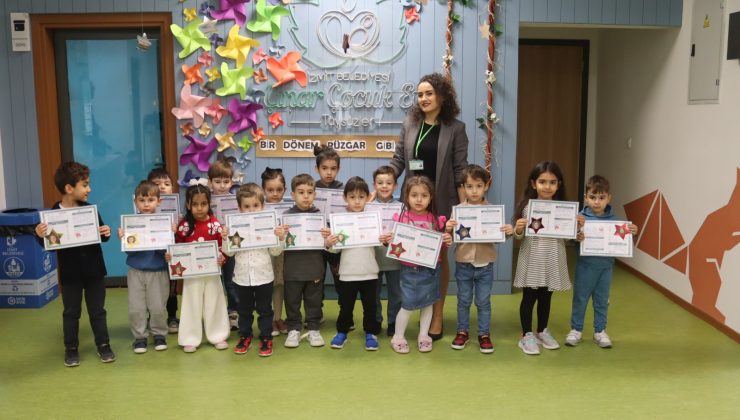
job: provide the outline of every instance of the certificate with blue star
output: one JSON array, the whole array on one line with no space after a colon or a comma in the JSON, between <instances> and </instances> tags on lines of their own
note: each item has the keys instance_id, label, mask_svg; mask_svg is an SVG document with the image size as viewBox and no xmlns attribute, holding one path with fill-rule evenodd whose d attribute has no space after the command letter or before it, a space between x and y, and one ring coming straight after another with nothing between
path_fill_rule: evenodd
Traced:
<instances>
[{"instance_id":1,"label":"certificate with blue star","mask_svg":"<svg viewBox=\"0 0 740 420\"><path fill-rule=\"evenodd\" d=\"M457 224L452 233L454 243L494 243L505 242L506 238L502 228L505 223L504 206L483 204L479 205L466 205L462 205L454 206L452 210L452 219L456 220Z\"/></svg>"},{"instance_id":2,"label":"certificate with blue star","mask_svg":"<svg viewBox=\"0 0 740 420\"><path fill-rule=\"evenodd\" d=\"M217 260L220 254L217 241L205 241L203 242L194 242L173 244L168 246L167 250L171 257L169 264L170 269L169 274L171 280L184 279L214 275L221 275L221 270Z\"/></svg>"},{"instance_id":3,"label":"certificate with blue star","mask_svg":"<svg viewBox=\"0 0 740 420\"><path fill-rule=\"evenodd\" d=\"M330 214L330 223L332 234L336 235L340 239L332 248L339 249L367 247L373 247L381 245L378 238L381 234L381 217L379 212L349 212L347 213L334 213Z\"/></svg>"},{"instance_id":4,"label":"certificate with blue star","mask_svg":"<svg viewBox=\"0 0 740 420\"><path fill-rule=\"evenodd\" d=\"M442 247L442 233L404 223L396 223L393 230L393 235L386 254L387 257L416 265L432 268L436 268Z\"/></svg>"},{"instance_id":5,"label":"certificate with blue star","mask_svg":"<svg viewBox=\"0 0 740 420\"><path fill-rule=\"evenodd\" d=\"M143 214L121 215L121 227L123 231L123 236L121 240L121 251L165 250L170 245L175 243L174 237L173 226L175 222L175 216L171 213L153 213L149 214Z\"/></svg>"},{"instance_id":6,"label":"certificate with blue star","mask_svg":"<svg viewBox=\"0 0 740 420\"><path fill-rule=\"evenodd\" d=\"M99 243L101 242L99 230L99 219L96 205L88 205L63 209L40 211L39 214L41 223L45 223L48 225L44 243L45 250L55 250L82 246Z\"/></svg>"},{"instance_id":7,"label":"certificate with blue star","mask_svg":"<svg viewBox=\"0 0 740 420\"><path fill-rule=\"evenodd\" d=\"M633 237L629 229L630 221L604 220L586 220L583 228L584 240L580 242L580 255L587 256L617 257L630 258L633 256Z\"/></svg>"},{"instance_id":8,"label":"certificate with blue star","mask_svg":"<svg viewBox=\"0 0 740 420\"><path fill-rule=\"evenodd\" d=\"M577 218L579 207L579 202L558 201L554 200L539 200L531 199L527 207L527 220L525 232L526 236L544 237L562 239L575 239L577 234Z\"/></svg>"},{"instance_id":9,"label":"certificate with blue star","mask_svg":"<svg viewBox=\"0 0 740 420\"><path fill-rule=\"evenodd\" d=\"M288 225L289 229L286 239L285 247L285 251L316 249L325 249L323 236L321 234L321 229L325 227L325 218L323 214L319 213L285 213L282 217L282 225Z\"/></svg>"},{"instance_id":10,"label":"certificate with blue star","mask_svg":"<svg viewBox=\"0 0 740 420\"><path fill-rule=\"evenodd\" d=\"M279 246L279 239L274 233L277 223L277 217L275 211L269 209L268 211L237 213L227 214L225 217L225 222L228 232L226 241L224 241L224 248L227 253L240 252L254 249L269 248Z\"/></svg>"}]
</instances>

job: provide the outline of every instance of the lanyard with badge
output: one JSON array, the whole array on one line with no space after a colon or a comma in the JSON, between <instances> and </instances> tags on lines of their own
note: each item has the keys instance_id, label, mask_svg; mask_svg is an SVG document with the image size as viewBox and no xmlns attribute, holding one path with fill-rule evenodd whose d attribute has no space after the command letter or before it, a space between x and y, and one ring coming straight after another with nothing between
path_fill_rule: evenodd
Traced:
<instances>
[{"instance_id":1,"label":"lanyard with badge","mask_svg":"<svg viewBox=\"0 0 740 420\"><path fill-rule=\"evenodd\" d=\"M424 164L423 160L419 159L419 149L422 143L430 132L437 126L435 125L429 125L429 128L424 132L424 127L425 123L423 121L418 136L415 146L415 150L414 159L409 162L409 166L410 170L415 171L419 171L424 170Z\"/></svg>"}]
</instances>

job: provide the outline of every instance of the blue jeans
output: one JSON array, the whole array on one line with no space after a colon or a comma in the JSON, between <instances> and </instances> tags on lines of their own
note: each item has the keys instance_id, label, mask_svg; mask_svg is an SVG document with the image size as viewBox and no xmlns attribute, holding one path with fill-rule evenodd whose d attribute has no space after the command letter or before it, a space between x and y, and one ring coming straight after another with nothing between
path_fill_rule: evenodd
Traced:
<instances>
[{"instance_id":1,"label":"blue jeans","mask_svg":"<svg viewBox=\"0 0 740 420\"><path fill-rule=\"evenodd\" d=\"M483 267L476 267L471 264L458 262L456 265L456 270L455 274L458 290L457 319L457 331L468 331L470 322L470 307L474 296L477 309L478 335L490 335L491 299L493 262Z\"/></svg>"},{"instance_id":2,"label":"blue jeans","mask_svg":"<svg viewBox=\"0 0 740 420\"><path fill-rule=\"evenodd\" d=\"M376 318L379 323L383 321L381 300L380 296L382 287L382 280L384 277L387 285L388 297L387 307L386 309L388 324L394 324L398 312L401 307L400 270L393 270L391 271L382 271L378 273L376 305Z\"/></svg>"},{"instance_id":3,"label":"blue jeans","mask_svg":"<svg viewBox=\"0 0 740 420\"><path fill-rule=\"evenodd\" d=\"M593 298L594 320L594 332L602 332L606 327L609 298L613 268L613 264L606 267L595 267L581 263L576 266L573 296L571 324L571 328L579 331L583 331L585 314L589 298Z\"/></svg>"}]
</instances>

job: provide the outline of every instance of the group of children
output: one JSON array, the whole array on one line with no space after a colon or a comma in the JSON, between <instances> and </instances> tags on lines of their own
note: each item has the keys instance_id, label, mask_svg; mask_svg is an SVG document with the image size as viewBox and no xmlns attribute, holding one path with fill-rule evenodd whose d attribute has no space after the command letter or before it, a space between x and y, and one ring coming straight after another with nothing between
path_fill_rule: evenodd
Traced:
<instances>
[{"instance_id":1,"label":"group of children","mask_svg":"<svg viewBox=\"0 0 740 420\"><path fill-rule=\"evenodd\" d=\"M274 336L288 334L283 346L295 349L305 338L313 348L326 344L319 330L323 320L324 278L329 265L338 296L339 313L330 347L341 350L354 327L353 312L358 294L363 307L363 327L366 351L378 350L382 319L380 293L383 277L388 287L387 330L392 350L403 355L411 350L405 335L412 313L419 309L420 319L417 345L420 352L432 351L433 341L429 334L433 305L440 297L440 261L434 269L385 257L393 234L384 231L378 238L379 246L338 250L333 247L340 239L327 228L322 229L326 250L284 250L289 225L278 225L274 231L279 240L279 246L232 253L223 249L219 259L224 274L191 278L183 282L180 316L177 320L177 282L168 279L169 254L163 250L127 252L129 317L134 353L145 353L151 334L155 350L167 350L166 333L178 333L178 344L188 353L198 350L205 330L206 339L219 350L227 349L230 329L238 329L239 338L233 353L244 354L252 347L254 312L258 313L259 356L271 356ZM565 240L525 236L527 206L530 199L561 200L565 197L562 174L556 163L544 161L531 171L525 192L517 206L513 225L505 224L500 230L522 240L514 284L523 290L520 308L522 335L518 345L525 354L539 354L539 345L551 350L560 347L547 328L552 292L570 289L565 252ZM58 251L64 310L65 366L77 366L80 362L77 337L83 289L100 359L106 363L116 359L110 347L106 324L104 277L106 273L101 248L97 244ZM493 243L458 244L455 250L455 275L458 289L457 332L450 347L461 351L469 340L471 303L477 306L477 338L481 353L494 352L490 330L492 281L496 250ZM374 193L361 177L351 177L345 185L336 180L341 160L333 148L321 147L315 150L318 180L307 174L293 176L290 185L293 204L285 213L319 213L314 204L317 187L342 189L347 212L364 212L367 202L391 203L396 186L396 172L386 165L373 172ZM217 241L220 249L229 232L211 211L211 195L231 192L233 171L227 162L219 160L208 171L208 180L195 178L185 190L185 215L172 228L177 242ZM583 321L588 300L592 297L595 314L595 340L600 347L612 346L605 329L613 258L579 256L576 272L571 329L565 343L575 347L582 339ZM440 255L453 243L451 235L458 221L434 213L434 186L427 177L409 174L401 194L402 209L393 220L441 233L444 246ZM235 195L240 213L264 211L266 203L282 203L287 184L281 170L268 168L263 172L261 187L252 182L238 188ZM55 175L55 183L63 197L54 209L89 205L89 168L73 161L60 166ZM165 170L155 169L136 187L134 201L138 213L155 213L162 194L172 193L172 182ZM581 227L586 218L612 219L608 181L596 175L587 182L584 209L578 221ZM478 165L469 165L464 173L465 206L485 205L491 175ZM108 241L111 231L100 219L101 240ZM532 331L532 313L537 303L538 329ZM40 238L47 234L47 225L39 224L35 231ZM285 306L286 320L280 317ZM632 234L638 227L630 225Z\"/></svg>"}]
</instances>

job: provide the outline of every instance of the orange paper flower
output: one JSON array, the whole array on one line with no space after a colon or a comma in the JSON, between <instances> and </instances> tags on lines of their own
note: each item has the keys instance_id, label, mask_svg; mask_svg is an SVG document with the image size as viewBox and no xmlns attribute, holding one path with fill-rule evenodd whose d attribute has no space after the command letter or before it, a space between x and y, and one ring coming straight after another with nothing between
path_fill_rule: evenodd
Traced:
<instances>
[{"instance_id":1,"label":"orange paper flower","mask_svg":"<svg viewBox=\"0 0 740 420\"><path fill-rule=\"evenodd\" d=\"M278 82L272 85L273 88L289 82L295 80L300 86L305 87L307 83L307 76L305 71L299 66L298 62L301 58L300 53L293 51L289 52L279 61L271 57L267 58L267 69Z\"/></svg>"},{"instance_id":2,"label":"orange paper flower","mask_svg":"<svg viewBox=\"0 0 740 420\"><path fill-rule=\"evenodd\" d=\"M420 21L420 17L415 7L411 7L411 8L406 9L404 13L407 24L411 24L415 21Z\"/></svg>"},{"instance_id":3,"label":"orange paper flower","mask_svg":"<svg viewBox=\"0 0 740 420\"><path fill-rule=\"evenodd\" d=\"M259 84L267 80L267 77L264 72L263 69L257 69L253 75L254 80L256 84Z\"/></svg>"},{"instance_id":4,"label":"orange paper flower","mask_svg":"<svg viewBox=\"0 0 740 420\"><path fill-rule=\"evenodd\" d=\"M182 70L185 76L184 84L191 85L196 83L200 84L204 82L204 80L200 72L200 68L202 67L203 63L198 63L190 67L185 64L182 65Z\"/></svg>"},{"instance_id":5,"label":"orange paper flower","mask_svg":"<svg viewBox=\"0 0 740 420\"><path fill-rule=\"evenodd\" d=\"M257 128L256 130L252 130L252 134L253 140L255 143L259 142L260 140L264 138L264 132L262 128Z\"/></svg>"},{"instance_id":6,"label":"orange paper flower","mask_svg":"<svg viewBox=\"0 0 740 420\"><path fill-rule=\"evenodd\" d=\"M274 130L275 129L284 124L284 122L281 117L281 113L279 112L275 112L269 116L268 120Z\"/></svg>"},{"instance_id":7,"label":"orange paper flower","mask_svg":"<svg viewBox=\"0 0 740 420\"><path fill-rule=\"evenodd\" d=\"M192 123L188 122L189 123L182 124L180 125L181 131L183 136L188 135L192 135L194 131L194 127L193 127Z\"/></svg>"}]
</instances>

